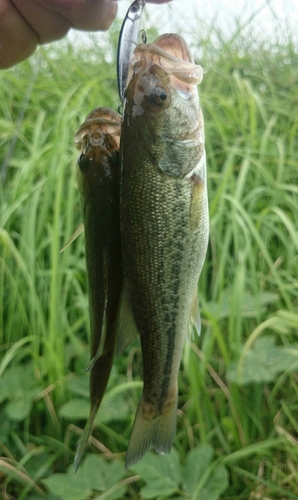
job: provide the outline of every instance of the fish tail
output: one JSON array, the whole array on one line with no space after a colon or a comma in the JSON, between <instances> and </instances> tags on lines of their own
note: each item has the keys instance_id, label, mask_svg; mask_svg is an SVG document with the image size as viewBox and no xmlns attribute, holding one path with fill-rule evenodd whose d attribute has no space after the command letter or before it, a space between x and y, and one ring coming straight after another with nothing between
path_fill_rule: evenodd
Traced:
<instances>
[{"instance_id":1,"label":"fish tail","mask_svg":"<svg viewBox=\"0 0 298 500\"><path fill-rule=\"evenodd\" d=\"M74 461L74 467L76 473L78 469L82 460L84 453L88 443L89 438L91 434L94 420L96 416L98 409L98 407L92 409L89 416L87 423L81 436L78 442L77 450L76 453Z\"/></svg>"},{"instance_id":2,"label":"fish tail","mask_svg":"<svg viewBox=\"0 0 298 500\"><path fill-rule=\"evenodd\" d=\"M155 404L145 402L143 396L140 402L137 411L126 455L126 468L129 468L140 460L150 448L154 448L157 453L166 454L170 452L173 442L176 428L177 410L177 393L175 397L159 411Z\"/></svg>"}]
</instances>

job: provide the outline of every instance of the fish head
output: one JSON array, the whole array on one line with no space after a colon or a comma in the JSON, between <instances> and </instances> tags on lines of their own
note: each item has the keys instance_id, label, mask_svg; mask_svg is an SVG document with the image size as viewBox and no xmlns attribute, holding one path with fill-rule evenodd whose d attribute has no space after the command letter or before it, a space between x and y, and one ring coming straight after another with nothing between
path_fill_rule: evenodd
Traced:
<instances>
[{"instance_id":1,"label":"fish head","mask_svg":"<svg viewBox=\"0 0 298 500\"><path fill-rule=\"evenodd\" d=\"M94 110L88 114L85 121L76 132L75 137L75 145L81 154L78 160L78 181L80 185L87 185L95 189L95 183L104 178L114 178L119 167L119 153L121 125L121 120L118 114L111 109L102 107Z\"/></svg>"},{"instance_id":2,"label":"fish head","mask_svg":"<svg viewBox=\"0 0 298 500\"><path fill-rule=\"evenodd\" d=\"M189 48L183 38L177 35L170 34L161 36L152 44L139 44L135 50L130 74L131 78L125 93L123 122L127 126L132 128L136 142L140 144L142 148L148 149L161 170L170 175L185 176L195 165L204 152L204 135L203 120L196 86L202 81L203 71L201 67L194 64Z\"/></svg>"},{"instance_id":3,"label":"fish head","mask_svg":"<svg viewBox=\"0 0 298 500\"><path fill-rule=\"evenodd\" d=\"M121 120L118 114L108 108L100 107L90 112L86 118L85 122L79 128L75 135L75 144L77 148L81 153L78 162L79 169L83 176L92 176L101 166L106 165L106 175L111 175L110 171L111 159L118 154L120 142L120 124Z\"/></svg>"},{"instance_id":4,"label":"fish head","mask_svg":"<svg viewBox=\"0 0 298 500\"><path fill-rule=\"evenodd\" d=\"M120 116L112 110L108 108L101 107L95 109L88 114L84 123L80 126L75 135L75 144L77 149L82 152L85 150L86 142L88 141L92 147L100 146L106 149L104 142L105 135L114 138L111 142L115 141L115 146L119 148L120 138Z\"/></svg>"}]
</instances>

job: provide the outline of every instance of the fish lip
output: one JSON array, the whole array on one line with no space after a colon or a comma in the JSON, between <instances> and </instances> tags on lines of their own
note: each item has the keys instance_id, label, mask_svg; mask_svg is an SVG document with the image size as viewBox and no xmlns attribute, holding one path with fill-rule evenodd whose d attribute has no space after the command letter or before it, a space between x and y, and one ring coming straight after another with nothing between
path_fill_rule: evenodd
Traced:
<instances>
[{"instance_id":1,"label":"fish lip","mask_svg":"<svg viewBox=\"0 0 298 500\"><path fill-rule=\"evenodd\" d=\"M162 50L164 50L167 54L171 54L175 58L179 60L181 59L186 62L194 64L194 59L192 54L187 44L184 39L180 36L176 34L165 34L160 36L155 40L154 45L158 46ZM176 54L180 51L182 57L181 58L179 53L179 55Z\"/></svg>"}]
</instances>

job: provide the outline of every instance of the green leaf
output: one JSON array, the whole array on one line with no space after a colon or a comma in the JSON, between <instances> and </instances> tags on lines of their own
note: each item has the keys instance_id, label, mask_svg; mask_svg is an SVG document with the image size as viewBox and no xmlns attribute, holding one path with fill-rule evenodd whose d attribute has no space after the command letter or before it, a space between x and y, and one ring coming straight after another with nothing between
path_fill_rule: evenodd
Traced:
<instances>
[{"instance_id":1,"label":"green leaf","mask_svg":"<svg viewBox=\"0 0 298 500\"><path fill-rule=\"evenodd\" d=\"M21 421L29 415L33 401L41 389L37 383L34 374L32 362L10 367L5 371L1 380L0 399L4 400L6 397L11 400L7 404L5 409L8 416L11 420L17 421Z\"/></svg>"},{"instance_id":2,"label":"green leaf","mask_svg":"<svg viewBox=\"0 0 298 500\"><path fill-rule=\"evenodd\" d=\"M6 369L4 373L2 378L5 384L7 390L12 397L16 399L23 396L27 391L31 389L37 385L35 377L32 363L27 363L25 364L21 364L17 366L12 366Z\"/></svg>"},{"instance_id":3,"label":"green leaf","mask_svg":"<svg viewBox=\"0 0 298 500\"><path fill-rule=\"evenodd\" d=\"M110 422L114 420L120 420L128 414L129 408L124 396L118 394L111 398L104 398L94 423L103 423ZM84 398L73 398L60 407L60 416L72 421L76 419L87 419L90 411L90 404L88 400Z\"/></svg>"},{"instance_id":4,"label":"green leaf","mask_svg":"<svg viewBox=\"0 0 298 500\"><path fill-rule=\"evenodd\" d=\"M158 496L169 497L177 491L179 484L181 480L179 458L178 452L173 448L169 455L158 455L151 453L147 454L137 465L133 466L133 470L137 472L147 484L146 486L141 489L142 498L157 498Z\"/></svg>"},{"instance_id":5,"label":"green leaf","mask_svg":"<svg viewBox=\"0 0 298 500\"><path fill-rule=\"evenodd\" d=\"M207 481L207 485L202 488L203 489L196 490L192 496L192 500L218 500L220 496L227 488L229 484L228 477L228 473L226 467L218 467Z\"/></svg>"},{"instance_id":6,"label":"green leaf","mask_svg":"<svg viewBox=\"0 0 298 500\"><path fill-rule=\"evenodd\" d=\"M91 454L87 454L77 474L85 478L93 490L103 491L104 492L110 489L126 475L126 470L123 462L116 460L108 461L99 455ZM120 498L116 496L112 498Z\"/></svg>"},{"instance_id":7,"label":"green leaf","mask_svg":"<svg viewBox=\"0 0 298 500\"><path fill-rule=\"evenodd\" d=\"M0 401L4 401L6 399L10 399L5 408L6 413L11 420L17 421L21 421L29 415L33 401L41 389L37 382L35 377L32 363L27 363L25 364L21 364L17 366L12 366L6 369L6 370L1 378L0 389Z\"/></svg>"},{"instance_id":8,"label":"green leaf","mask_svg":"<svg viewBox=\"0 0 298 500\"><path fill-rule=\"evenodd\" d=\"M112 488L99 496L94 498L94 500L106 500L104 499L113 500L117 500L121 499L122 500L125 496L126 490L126 486L123 484L118 484L116 483Z\"/></svg>"},{"instance_id":9,"label":"green leaf","mask_svg":"<svg viewBox=\"0 0 298 500\"><path fill-rule=\"evenodd\" d=\"M74 469L73 465L69 466L66 474L54 474L43 481L53 495L57 495L59 499L68 500L85 500L92 496L94 490L99 491L109 500L117 500L124 497L126 489L124 485L118 485L119 481L126 475L126 470L124 464L118 460L109 461L98 455L91 454L87 455L78 472L74 474Z\"/></svg>"},{"instance_id":10,"label":"green leaf","mask_svg":"<svg viewBox=\"0 0 298 500\"><path fill-rule=\"evenodd\" d=\"M75 395L84 397L88 398L89 396L89 377L86 373L82 376L77 376L68 380L67 385Z\"/></svg>"},{"instance_id":11,"label":"green leaf","mask_svg":"<svg viewBox=\"0 0 298 500\"><path fill-rule=\"evenodd\" d=\"M29 414L30 412L32 401L29 399L20 399L16 401L9 401L5 409L8 416L11 420L20 421L24 420Z\"/></svg>"},{"instance_id":12,"label":"green leaf","mask_svg":"<svg viewBox=\"0 0 298 500\"><path fill-rule=\"evenodd\" d=\"M130 410L127 402L127 398L122 394L117 393L114 397L108 397L108 394L103 400L96 418L94 422L100 422L104 423L120 420L124 418L129 414Z\"/></svg>"},{"instance_id":13,"label":"green leaf","mask_svg":"<svg viewBox=\"0 0 298 500\"><path fill-rule=\"evenodd\" d=\"M221 494L228 486L228 474L225 467L218 467L213 472L212 458L213 460L213 448L209 445L202 445L190 451L187 457L186 463L182 471L183 485L183 489L192 499L205 500L217 500Z\"/></svg>"},{"instance_id":14,"label":"green leaf","mask_svg":"<svg viewBox=\"0 0 298 500\"><path fill-rule=\"evenodd\" d=\"M75 398L70 400L63 405L61 407L59 411L60 416L66 419L73 421L77 419L87 419L89 415L90 409L90 405L87 399Z\"/></svg>"},{"instance_id":15,"label":"green leaf","mask_svg":"<svg viewBox=\"0 0 298 500\"><path fill-rule=\"evenodd\" d=\"M74 395L82 397L89 398L89 382L90 372L85 372L81 375L77 375L71 378L67 381L67 385ZM112 367L107 390L106 392L107 396L109 392L109 387L114 387L117 378L119 382L119 376L118 372L115 367ZM86 364L87 367L90 361L89 359ZM123 379L126 381L126 378Z\"/></svg>"},{"instance_id":16,"label":"green leaf","mask_svg":"<svg viewBox=\"0 0 298 500\"><path fill-rule=\"evenodd\" d=\"M73 467L72 465L65 474L60 473L54 474L47 478L43 480L44 485L45 484L52 494L56 495L63 500L86 500L92 495L92 490L87 478L86 478L81 475L75 474Z\"/></svg>"},{"instance_id":17,"label":"green leaf","mask_svg":"<svg viewBox=\"0 0 298 500\"><path fill-rule=\"evenodd\" d=\"M228 366L227 373L227 379L231 382L238 384L244 384L262 382L270 382L274 380L280 372L297 370L298 364L298 350L294 346L291 350L282 346L276 346L272 337L263 337L257 339L251 349L247 353L241 366L236 363L232 363Z\"/></svg>"},{"instance_id":18,"label":"green leaf","mask_svg":"<svg viewBox=\"0 0 298 500\"><path fill-rule=\"evenodd\" d=\"M210 466L211 461L213 457L213 448L209 445L202 445L194 449L193 449L188 453L185 465L182 471L183 485L183 489L191 496L197 485Z\"/></svg>"}]
</instances>

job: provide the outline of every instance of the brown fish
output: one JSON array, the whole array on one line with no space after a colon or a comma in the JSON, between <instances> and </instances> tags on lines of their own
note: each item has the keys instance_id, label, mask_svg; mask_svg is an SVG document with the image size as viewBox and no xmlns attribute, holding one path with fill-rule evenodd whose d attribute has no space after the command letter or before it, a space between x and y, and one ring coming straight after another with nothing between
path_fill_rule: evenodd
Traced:
<instances>
[{"instance_id":1,"label":"brown fish","mask_svg":"<svg viewBox=\"0 0 298 500\"><path fill-rule=\"evenodd\" d=\"M126 457L126 467L133 465L152 447L159 453L169 453L175 435L177 406L177 379L184 341L188 331L193 303L196 299L197 285L207 250L209 230L203 119L196 87L202 79L202 68L194 64L192 57L185 41L177 35L162 35L151 45L141 44L135 49L130 81L125 93L124 110L121 133L121 199L120 204L125 296L136 329L140 334L143 358L144 387L136 415ZM125 340L119 339L120 344L125 345Z\"/></svg>"},{"instance_id":2,"label":"brown fish","mask_svg":"<svg viewBox=\"0 0 298 500\"><path fill-rule=\"evenodd\" d=\"M119 208L119 184L120 168L119 153L120 131L120 118L115 112L108 108L98 108L91 112L77 132L75 138L76 145L81 151L81 155L78 161L78 182L81 195L82 214L85 232L86 263L89 300L91 339L91 362L88 368L90 372L90 390L91 408L89 418L79 443L75 459L75 469L78 469L98 410L105 392L114 359L122 283L122 261L120 235Z\"/></svg>"}]
</instances>

